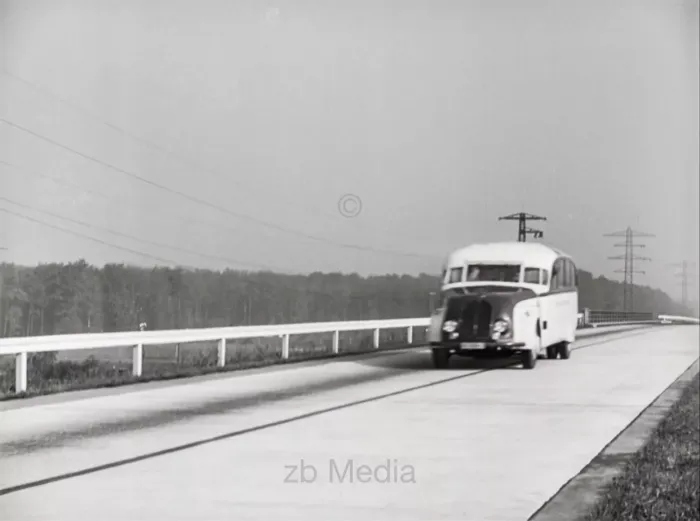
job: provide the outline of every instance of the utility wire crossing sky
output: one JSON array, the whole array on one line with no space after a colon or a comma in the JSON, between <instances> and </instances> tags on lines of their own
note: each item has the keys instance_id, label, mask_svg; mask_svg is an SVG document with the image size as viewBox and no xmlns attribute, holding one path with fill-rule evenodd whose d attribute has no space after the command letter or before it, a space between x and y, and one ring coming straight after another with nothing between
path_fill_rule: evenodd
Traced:
<instances>
[{"instance_id":1,"label":"utility wire crossing sky","mask_svg":"<svg viewBox=\"0 0 700 521\"><path fill-rule=\"evenodd\" d=\"M644 243L651 261L634 281L681 294L671 263L697 260L699 245L698 2L568 0L431 2L427 0L334 2L170 1L101 3L57 0L0 0L2 68L0 72L0 214L0 260L30 264L53 261L160 263L212 268L272 269L286 272L439 273L448 251L475 242L517 239L517 225L497 217L521 211L547 216L541 240L573 255L583 269L618 279L612 246L602 235L629 226L655 234Z\"/></svg>"}]
</instances>

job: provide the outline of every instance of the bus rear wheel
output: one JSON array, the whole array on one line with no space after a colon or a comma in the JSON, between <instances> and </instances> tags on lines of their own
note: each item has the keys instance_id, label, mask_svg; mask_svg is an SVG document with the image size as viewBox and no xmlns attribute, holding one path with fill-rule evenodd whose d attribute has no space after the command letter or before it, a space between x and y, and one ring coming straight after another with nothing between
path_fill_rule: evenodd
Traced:
<instances>
[{"instance_id":1,"label":"bus rear wheel","mask_svg":"<svg viewBox=\"0 0 700 521\"><path fill-rule=\"evenodd\" d=\"M570 357L571 352L570 343L565 341L559 344L557 349L559 357L562 359L569 359Z\"/></svg>"}]
</instances>

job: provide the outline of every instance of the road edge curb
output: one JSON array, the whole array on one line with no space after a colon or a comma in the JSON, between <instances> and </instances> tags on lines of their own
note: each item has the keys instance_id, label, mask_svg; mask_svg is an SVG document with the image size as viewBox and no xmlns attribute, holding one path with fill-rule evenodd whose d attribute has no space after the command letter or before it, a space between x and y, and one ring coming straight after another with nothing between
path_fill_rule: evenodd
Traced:
<instances>
[{"instance_id":1,"label":"road edge curb","mask_svg":"<svg viewBox=\"0 0 700 521\"><path fill-rule=\"evenodd\" d=\"M646 407L591 460L582 470L569 480L548 500L529 517L526 521L560 521L563 517L572 520L580 520L589 513L599 499L600 494L615 478L620 476L629 460L644 447L660 422L665 418L672 407L680 398L685 389L700 370L700 358L696 358L694 362L688 367Z\"/></svg>"}]
</instances>

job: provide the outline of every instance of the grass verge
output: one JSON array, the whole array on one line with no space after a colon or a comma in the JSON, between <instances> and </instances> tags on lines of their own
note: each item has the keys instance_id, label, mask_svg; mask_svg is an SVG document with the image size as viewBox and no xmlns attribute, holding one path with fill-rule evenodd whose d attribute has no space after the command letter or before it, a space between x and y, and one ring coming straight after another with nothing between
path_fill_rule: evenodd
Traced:
<instances>
[{"instance_id":1,"label":"grass verge","mask_svg":"<svg viewBox=\"0 0 700 521\"><path fill-rule=\"evenodd\" d=\"M601 494L597 504L584 519L588 521L639 521L654 520L693 521L700 520L700 380L697 374L686 387L682 395L656 429L643 449L631 458L621 476L617 477Z\"/></svg>"}]
</instances>

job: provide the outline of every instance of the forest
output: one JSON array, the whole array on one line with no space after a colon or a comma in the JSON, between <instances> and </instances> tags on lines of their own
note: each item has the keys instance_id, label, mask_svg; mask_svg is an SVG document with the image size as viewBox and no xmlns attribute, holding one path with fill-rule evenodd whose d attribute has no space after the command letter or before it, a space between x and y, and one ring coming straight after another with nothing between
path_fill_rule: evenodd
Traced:
<instances>
[{"instance_id":1,"label":"forest","mask_svg":"<svg viewBox=\"0 0 700 521\"><path fill-rule=\"evenodd\" d=\"M417 317L427 316L436 303L439 281L436 275L390 275L362 277L356 274L314 273L307 275L290 275L262 272L191 270L160 267L146 268L111 263L102 267L93 266L81 259L76 262L42 264L34 267L0 264L0 320L2 337L102 332L136 331L143 322L149 330L325 321ZM580 306L596 310L622 310L622 283L580 270ZM642 286L634 286L634 311L686 314L686 310L662 291Z\"/></svg>"},{"instance_id":2,"label":"forest","mask_svg":"<svg viewBox=\"0 0 700 521\"><path fill-rule=\"evenodd\" d=\"M75 262L42 264L34 267L0 264L0 320L2 337L129 331L138 331L143 323L148 330L329 321L426 317L438 305L439 277L432 275L390 275L362 277L356 274L314 273L307 275L289 275L266 272L191 270L160 267L147 268L114 263L97 268L79 259ZM60 392L65 390L121 385L137 381L176 378L222 370L232 370L283 362L279 338L240 340L228 344L225 368L218 368L215 341L169 346L149 346L144 349L142 377L131 377L131 350L126 348L35 353L28 359L28 395ZM580 306L598 310L622 310L622 284L579 270ZM663 292L646 287L634 287L635 311L686 314L682 308ZM290 361L326 356L330 353L331 337L326 335L297 335L290 343ZM340 340L340 355L372 351L371 332L342 333ZM14 357L0 357L0 400L14 398ZM381 334L381 345L386 348L406 346L406 331L385 330ZM415 331L414 342L424 341L424 331Z\"/></svg>"}]
</instances>

